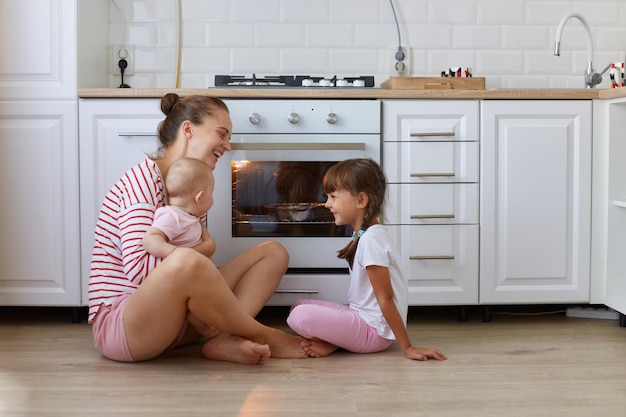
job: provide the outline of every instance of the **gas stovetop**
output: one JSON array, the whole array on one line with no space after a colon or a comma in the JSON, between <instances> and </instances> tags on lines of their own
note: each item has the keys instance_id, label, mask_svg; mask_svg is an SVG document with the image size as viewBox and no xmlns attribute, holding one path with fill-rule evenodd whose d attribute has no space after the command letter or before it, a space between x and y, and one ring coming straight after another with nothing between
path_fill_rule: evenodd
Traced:
<instances>
[{"instance_id":1,"label":"gas stovetop","mask_svg":"<svg viewBox=\"0 0 626 417\"><path fill-rule=\"evenodd\" d=\"M324 88L333 87L359 88L374 87L374 76L363 76L337 78L339 77L335 76L331 78L317 77L306 75L296 75L268 76L258 77L253 73L251 77L241 76L219 75L215 75L215 87L256 87L260 88L277 87L283 88L287 87L310 88L320 87Z\"/></svg>"}]
</instances>

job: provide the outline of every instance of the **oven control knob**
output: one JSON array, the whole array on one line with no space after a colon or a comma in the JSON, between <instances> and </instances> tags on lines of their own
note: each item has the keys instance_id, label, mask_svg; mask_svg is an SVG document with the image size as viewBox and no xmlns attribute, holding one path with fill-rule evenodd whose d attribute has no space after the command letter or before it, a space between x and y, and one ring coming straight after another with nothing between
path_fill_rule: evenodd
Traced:
<instances>
[{"instance_id":1,"label":"oven control knob","mask_svg":"<svg viewBox=\"0 0 626 417\"><path fill-rule=\"evenodd\" d=\"M289 123L293 124L297 124L299 121L299 116L297 113L293 112L289 114L288 119Z\"/></svg>"},{"instance_id":2,"label":"oven control knob","mask_svg":"<svg viewBox=\"0 0 626 417\"><path fill-rule=\"evenodd\" d=\"M327 119L326 119L329 124L335 124L338 120L338 118L336 114L332 112L327 115Z\"/></svg>"},{"instance_id":3,"label":"oven control knob","mask_svg":"<svg viewBox=\"0 0 626 417\"><path fill-rule=\"evenodd\" d=\"M261 121L261 116L257 113L253 113L249 116L249 120L251 124L256 125L260 123Z\"/></svg>"}]
</instances>

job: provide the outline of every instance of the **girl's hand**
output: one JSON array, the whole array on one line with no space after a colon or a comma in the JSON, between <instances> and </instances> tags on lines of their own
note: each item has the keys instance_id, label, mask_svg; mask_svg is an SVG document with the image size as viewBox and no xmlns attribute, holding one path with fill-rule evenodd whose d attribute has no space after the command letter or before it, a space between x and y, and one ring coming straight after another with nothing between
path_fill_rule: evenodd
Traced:
<instances>
[{"instance_id":1,"label":"girl's hand","mask_svg":"<svg viewBox=\"0 0 626 417\"><path fill-rule=\"evenodd\" d=\"M421 348L410 346L404 351L405 356L409 359L424 361L428 359L445 360L448 358L437 349L427 348Z\"/></svg>"}]
</instances>

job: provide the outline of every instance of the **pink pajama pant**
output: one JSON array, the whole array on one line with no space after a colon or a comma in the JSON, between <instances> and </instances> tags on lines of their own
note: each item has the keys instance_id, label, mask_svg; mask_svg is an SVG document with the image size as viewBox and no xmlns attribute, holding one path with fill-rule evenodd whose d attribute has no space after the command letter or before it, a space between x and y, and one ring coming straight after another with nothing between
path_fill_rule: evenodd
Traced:
<instances>
[{"instance_id":1,"label":"pink pajama pant","mask_svg":"<svg viewBox=\"0 0 626 417\"><path fill-rule=\"evenodd\" d=\"M354 311L345 305L321 300L303 299L296 302L292 307L286 322L292 330L304 338L317 338L349 351L357 353L371 353L386 350L394 341L380 337L377 330L370 326Z\"/></svg>"}]
</instances>

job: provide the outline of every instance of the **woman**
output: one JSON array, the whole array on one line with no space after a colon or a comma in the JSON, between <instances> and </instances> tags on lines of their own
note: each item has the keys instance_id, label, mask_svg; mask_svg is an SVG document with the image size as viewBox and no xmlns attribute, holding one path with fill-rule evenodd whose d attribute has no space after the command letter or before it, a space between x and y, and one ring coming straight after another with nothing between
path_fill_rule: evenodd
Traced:
<instances>
[{"instance_id":1,"label":"woman","mask_svg":"<svg viewBox=\"0 0 626 417\"><path fill-rule=\"evenodd\" d=\"M263 364L272 356L282 358L306 358L301 339L261 324L253 319L275 290L287 267L288 255L282 246L274 242L266 242L238 256L218 270L210 258L215 251L215 243L203 224L201 243L192 248L177 248L163 260L148 254L141 244L143 236L151 224L156 210L168 201L164 181L173 162L184 157L194 158L204 162L212 169L223 154L231 149L229 141L232 131L232 123L226 106L220 99L202 96L181 97L168 93L161 101L161 109L166 116L157 129L160 145L157 156L148 158L128 171L111 189L104 200L96 227L89 288L90 305L89 322L93 324L94 344L104 356L117 361L141 361L155 358L171 348L205 338L202 351L206 358L250 364Z\"/></svg>"}]
</instances>

